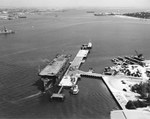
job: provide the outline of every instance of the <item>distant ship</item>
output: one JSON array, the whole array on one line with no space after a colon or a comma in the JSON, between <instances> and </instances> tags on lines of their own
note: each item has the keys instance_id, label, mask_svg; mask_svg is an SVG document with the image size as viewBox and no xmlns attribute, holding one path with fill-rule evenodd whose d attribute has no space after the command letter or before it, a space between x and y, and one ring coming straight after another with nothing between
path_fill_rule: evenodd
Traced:
<instances>
[{"instance_id":1,"label":"distant ship","mask_svg":"<svg viewBox=\"0 0 150 119\"><path fill-rule=\"evenodd\" d=\"M26 18L28 17L24 14L26 13L18 13L18 18Z\"/></svg>"},{"instance_id":2,"label":"distant ship","mask_svg":"<svg viewBox=\"0 0 150 119\"><path fill-rule=\"evenodd\" d=\"M102 13L95 13L94 16L104 16L104 14Z\"/></svg>"},{"instance_id":3,"label":"distant ship","mask_svg":"<svg viewBox=\"0 0 150 119\"><path fill-rule=\"evenodd\" d=\"M60 55L56 55L56 57L43 69L39 72L39 75L42 82L43 80L43 85L44 91L48 90L50 88L59 83L62 77L66 71L70 64L69 59L70 61L71 55L59 54Z\"/></svg>"},{"instance_id":4,"label":"distant ship","mask_svg":"<svg viewBox=\"0 0 150 119\"><path fill-rule=\"evenodd\" d=\"M93 11L87 11L87 13L96 13Z\"/></svg>"},{"instance_id":5,"label":"distant ship","mask_svg":"<svg viewBox=\"0 0 150 119\"><path fill-rule=\"evenodd\" d=\"M12 30L8 30L5 26L3 30L0 30L0 34L12 34L16 32Z\"/></svg>"},{"instance_id":6,"label":"distant ship","mask_svg":"<svg viewBox=\"0 0 150 119\"><path fill-rule=\"evenodd\" d=\"M23 15L19 15L18 18L27 18L27 16Z\"/></svg>"},{"instance_id":7,"label":"distant ship","mask_svg":"<svg viewBox=\"0 0 150 119\"><path fill-rule=\"evenodd\" d=\"M94 16L105 16L112 15L116 15L114 13L110 13L104 12L106 13L95 13Z\"/></svg>"}]
</instances>

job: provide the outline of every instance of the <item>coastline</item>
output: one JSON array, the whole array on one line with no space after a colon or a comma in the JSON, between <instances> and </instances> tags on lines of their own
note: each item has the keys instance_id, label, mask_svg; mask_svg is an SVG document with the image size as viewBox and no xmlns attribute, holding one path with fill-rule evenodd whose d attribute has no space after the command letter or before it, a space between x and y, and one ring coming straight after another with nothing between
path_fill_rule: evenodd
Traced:
<instances>
[{"instance_id":1,"label":"coastline","mask_svg":"<svg viewBox=\"0 0 150 119\"><path fill-rule=\"evenodd\" d=\"M132 80L132 79L127 77L125 78L121 76L117 75L119 76L102 76L102 79L106 85L110 92L113 96L114 98L121 108L121 110L112 110L111 112L111 116L110 114L111 119L115 119L118 118L122 119L126 117L126 118L130 119L131 118L135 118L139 117L139 119L142 119L144 117L146 119L148 119L150 115L150 107L140 108L130 110L126 108L126 105L129 100L133 100L135 99L136 101L136 97L139 95L128 90L125 92L122 90L127 86L122 86L126 84L122 84L121 86L122 80L125 81L131 80L131 83L133 80L134 84L137 80L136 79ZM134 115L131 114L135 113L134 114Z\"/></svg>"},{"instance_id":2,"label":"coastline","mask_svg":"<svg viewBox=\"0 0 150 119\"><path fill-rule=\"evenodd\" d=\"M125 106L126 105L128 100L127 100L123 94L123 92L114 88L111 84L110 82L111 82L112 79L113 81L112 76L102 76L102 78L108 88L112 94L119 105L122 109L126 109ZM113 83L118 83L116 81Z\"/></svg>"},{"instance_id":3,"label":"coastline","mask_svg":"<svg viewBox=\"0 0 150 119\"><path fill-rule=\"evenodd\" d=\"M144 20L146 19L141 18L133 17L122 15L115 15L115 17L124 18L129 19L131 19L142 20L140 19ZM147 18L146 20L148 20Z\"/></svg>"}]
</instances>

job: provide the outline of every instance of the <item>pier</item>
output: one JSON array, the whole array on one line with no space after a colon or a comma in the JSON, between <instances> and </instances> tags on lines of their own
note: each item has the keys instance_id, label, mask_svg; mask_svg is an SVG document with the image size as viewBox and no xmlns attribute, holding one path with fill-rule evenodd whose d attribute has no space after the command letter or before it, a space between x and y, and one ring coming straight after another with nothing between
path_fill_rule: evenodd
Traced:
<instances>
[{"instance_id":1,"label":"pier","mask_svg":"<svg viewBox=\"0 0 150 119\"><path fill-rule=\"evenodd\" d=\"M81 64L85 62L85 57L86 59L88 54L89 54L91 47L92 49L92 45L90 42L86 45L82 45L81 49L80 49L74 59L71 63L68 69L62 79L59 84L59 86L70 87L71 87L76 84L81 75L80 76L81 72L82 71L77 70L80 68Z\"/></svg>"}]
</instances>

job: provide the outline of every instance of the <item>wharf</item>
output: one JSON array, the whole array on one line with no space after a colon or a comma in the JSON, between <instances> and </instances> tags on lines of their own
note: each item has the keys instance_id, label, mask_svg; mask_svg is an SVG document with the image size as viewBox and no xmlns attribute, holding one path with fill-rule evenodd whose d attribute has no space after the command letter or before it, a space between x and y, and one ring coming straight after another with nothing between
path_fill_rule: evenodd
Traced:
<instances>
[{"instance_id":1,"label":"wharf","mask_svg":"<svg viewBox=\"0 0 150 119\"><path fill-rule=\"evenodd\" d=\"M85 48L85 46L84 44L78 52L76 56L72 62L71 63L68 69L62 79L59 84L59 86L70 87L71 87L77 83L78 79L79 77L80 79L80 71L78 69L80 68L81 64L85 62L85 58L87 58L88 53L89 55L90 50L92 47L92 45L90 45L90 47L89 48L89 44L92 44L90 42Z\"/></svg>"}]
</instances>

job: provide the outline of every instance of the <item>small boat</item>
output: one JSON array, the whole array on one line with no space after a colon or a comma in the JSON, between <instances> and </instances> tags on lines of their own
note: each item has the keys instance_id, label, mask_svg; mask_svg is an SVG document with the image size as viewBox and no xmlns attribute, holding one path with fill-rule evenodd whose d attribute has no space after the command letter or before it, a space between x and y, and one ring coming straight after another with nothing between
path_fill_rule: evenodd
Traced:
<instances>
[{"instance_id":1,"label":"small boat","mask_svg":"<svg viewBox=\"0 0 150 119\"><path fill-rule=\"evenodd\" d=\"M23 15L19 15L18 18L27 18L27 16Z\"/></svg>"},{"instance_id":2,"label":"small boat","mask_svg":"<svg viewBox=\"0 0 150 119\"><path fill-rule=\"evenodd\" d=\"M70 91L70 93L75 95L78 94L79 90L78 85L74 85L74 87L73 85Z\"/></svg>"},{"instance_id":3,"label":"small boat","mask_svg":"<svg viewBox=\"0 0 150 119\"><path fill-rule=\"evenodd\" d=\"M2 30L0 30L0 34L12 34L16 32L12 30L8 30L8 29L4 27L4 29Z\"/></svg>"},{"instance_id":4,"label":"small boat","mask_svg":"<svg viewBox=\"0 0 150 119\"><path fill-rule=\"evenodd\" d=\"M89 42L87 47L90 49L92 48L92 44L93 43Z\"/></svg>"},{"instance_id":5,"label":"small boat","mask_svg":"<svg viewBox=\"0 0 150 119\"><path fill-rule=\"evenodd\" d=\"M92 47L92 43L90 42L87 44L83 44L81 48L81 49L88 50L86 49L91 49Z\"/></svg>"},{"instance_id":6,"label":"small boat","mask_svg":"<svg viewBox=\"0 0 150 119\"><path fill-rule=\"evenodd\" d=\"M89 68L89 71L87 72L93 73L94 72L93 68Z\"/></svg>"}]
</instances>

